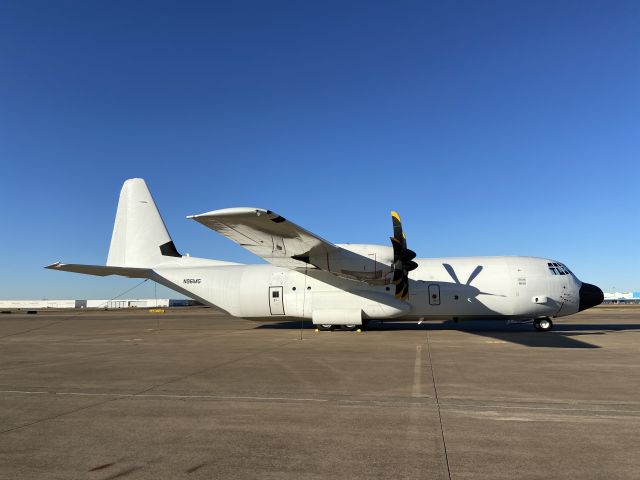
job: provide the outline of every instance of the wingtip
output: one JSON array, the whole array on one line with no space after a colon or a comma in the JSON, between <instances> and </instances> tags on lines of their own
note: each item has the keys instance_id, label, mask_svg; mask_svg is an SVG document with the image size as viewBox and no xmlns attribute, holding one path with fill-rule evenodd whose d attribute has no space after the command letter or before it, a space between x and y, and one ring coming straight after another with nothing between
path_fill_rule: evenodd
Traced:
<instances>
[{"instance_id":1,"label":"wingtip","mask_svg":"<svg viewBox=\"0 0 640 480\"><path fill-rule=\"evenodd\" d=\"M61 264L61 262L59 261L54 263L53 263L42 268L49 269L57 269Z\"/></svg>"}]
</instances>

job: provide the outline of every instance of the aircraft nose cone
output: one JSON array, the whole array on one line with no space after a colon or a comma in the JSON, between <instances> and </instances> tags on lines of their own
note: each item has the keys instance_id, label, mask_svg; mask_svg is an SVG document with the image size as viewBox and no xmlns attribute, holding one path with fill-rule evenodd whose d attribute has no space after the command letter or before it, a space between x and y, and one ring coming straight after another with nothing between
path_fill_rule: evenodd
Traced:
<instances>
[{"instance_id":1,"label":"aircraft nose cone","mask_svg":"<svg viewBox=\"0 0 640 480\"><path fill-rule=\"evenodd\" d=\"M593 284L583 283L579 291L579 312L584 310L598 305L602 303L604 299L604 295L601 289Z\"/></svg>"}]
</instances>

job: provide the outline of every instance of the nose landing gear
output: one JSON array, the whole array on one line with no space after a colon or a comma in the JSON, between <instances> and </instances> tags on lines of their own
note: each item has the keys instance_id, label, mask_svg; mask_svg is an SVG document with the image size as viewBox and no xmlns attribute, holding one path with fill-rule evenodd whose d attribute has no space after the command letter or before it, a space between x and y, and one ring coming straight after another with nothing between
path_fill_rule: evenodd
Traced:
<instances>
[{"instance_id":1,"label":"nose landing gear","mask_svg":"<svg viewBox=\"0 0 640 480\"><path fill-rule=\"evenodd\" d=\"M542 318L534 319L533 324L536 330L543 332L550 331L553 327L553 323L551 319L547 317Z\"/></svg>"}]
</instances>

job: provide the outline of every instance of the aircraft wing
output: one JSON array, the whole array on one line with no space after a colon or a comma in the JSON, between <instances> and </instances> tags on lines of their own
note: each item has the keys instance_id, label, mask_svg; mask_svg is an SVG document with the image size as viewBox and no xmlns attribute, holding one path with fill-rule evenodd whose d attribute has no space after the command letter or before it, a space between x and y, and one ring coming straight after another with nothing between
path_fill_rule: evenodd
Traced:
<instances>
[{"instance_id":1,"label":"aircraft wing","mask_svg":"<svg viewBox=\"0 0 640 480\"><path fill-rule=\"evenodd\" d=\"M341 254L344 250L297 225L272 211L258 208L246 208L242 207L217 210L188 217L212 229L274 265L291 269L308 267L310 264L322 269L330 270L329 265L324 265L328 268L322 268L323 264L329 263L327 259ZM318 262L321 266L313 265Z\"/></svg>"},{"instance_id":2,"label":"aircraft wing","mask_svg":"<svg viewBox=\"0 0 640 480\"><path fill-rule=\"evenodd\" d=\"M188 217L212 229L274 265L292 269L304 269L315 268L341 277L364 282L373 285L385 285L391 283L396 284L396 297L405 300L408 296L408 272L419 266L411 260L417 255L406 247L406 241L397 212L392 212L394 235L391 239L393 247L392 262L388 261L388 255L380 255L349 249L329 242L299 226L272 211L258 208L229 208L205 213Z\"/></svg>"}]
</instances>

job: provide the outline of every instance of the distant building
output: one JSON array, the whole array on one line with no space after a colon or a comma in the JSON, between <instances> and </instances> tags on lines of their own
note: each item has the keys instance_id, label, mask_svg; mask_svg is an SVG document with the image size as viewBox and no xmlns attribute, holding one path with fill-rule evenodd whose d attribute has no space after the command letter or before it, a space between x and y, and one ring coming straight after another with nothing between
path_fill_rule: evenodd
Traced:
<instances>
[{"instance_id":1,"label":"distant building","mask_svg":"<svg viewBox=\"0 0 640 480\"><path fill-rule=\"evenodd\" d=\"M117 299L113 300L0 300L0 309L9 310L32 310L61 308L65 309L84 308L110 309L131 308L145 308L200 305L200 303L187 299Z\"/></svg>"},{"instance_id":2,"label":"distant building","mask_svg":"<svg viewBox=\"0 0 640 480\"><path fill-rule=\"evenodd\" d=\"M77 308L102 308L106 309L129 308L139 308L162 307L168 307L170 303L170 299L117 299L115 300L86 300L86 305L81 305Z\"/></svg>"},{"instance_id":3,"label":"distant building","mask_svg":"<svg viewBox=\"0 0 640 480\"><path fill-rule=\"evenodd\" d=\"M76 307L77 300L0 300L0 308L5 309L35 309L58 308L63 308L67 309Z\"/></svg>"},{"instance_id":4,"label":"distant building","mask_svg":"<svg viewBox=\"0 0 640 480\"><path fill-rule=\"evenodd\" d=\"M610 293L605 291L604 296L604 303L621 303L636 304L640 304L640 292L614 292Z\"/></svg>"}]
</instances>

